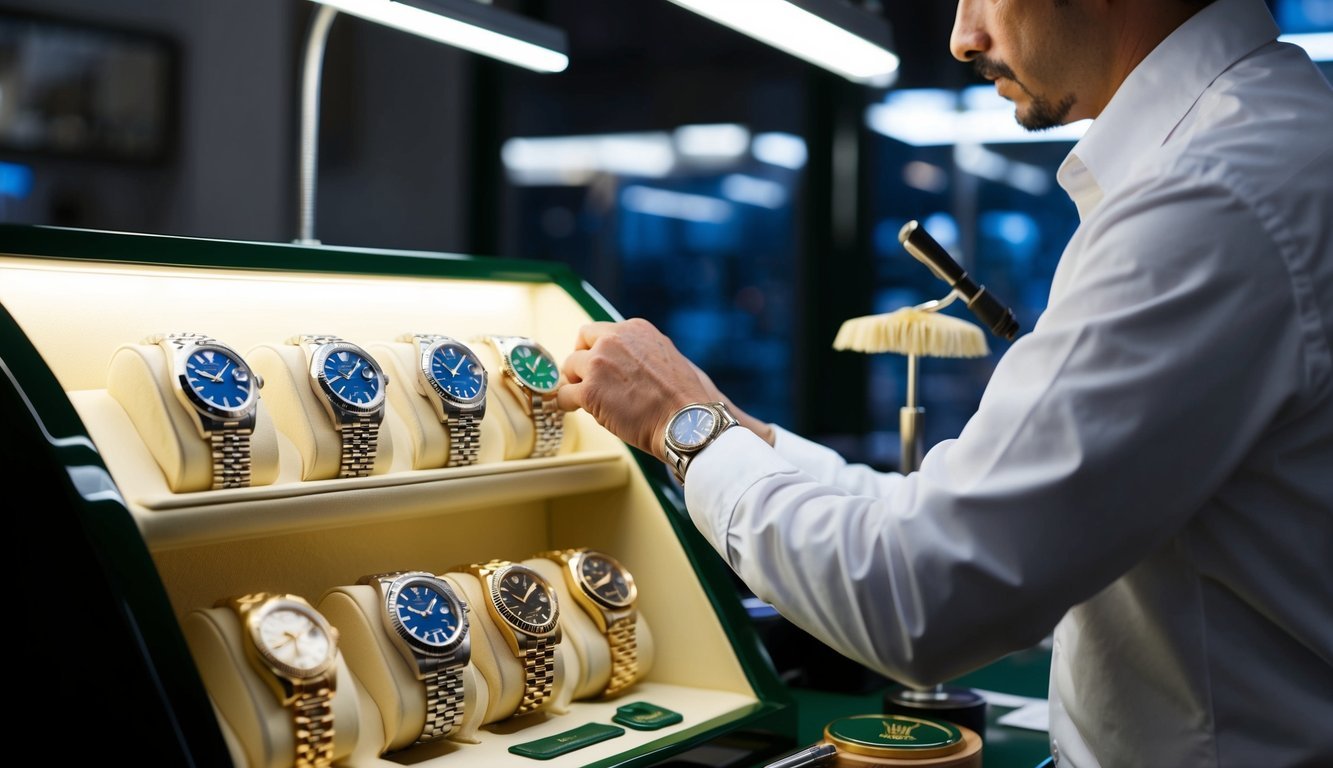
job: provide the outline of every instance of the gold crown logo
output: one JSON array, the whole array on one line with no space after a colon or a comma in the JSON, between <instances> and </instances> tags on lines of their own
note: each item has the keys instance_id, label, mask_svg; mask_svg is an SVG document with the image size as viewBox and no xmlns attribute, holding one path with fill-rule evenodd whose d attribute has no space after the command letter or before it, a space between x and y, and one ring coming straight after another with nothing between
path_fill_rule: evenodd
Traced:
<instances>
[{"instance_id":1,"label":"gold crown logo","mask_svg":"<svg viewBox=\"0 0 1333 768\"><path fill-rule=\"evenodd\" d=\"M920 727L921 723L916 723L909 726L898 722L883 721L884 729L880 736L883 739L895 741L914 741L913 731Z\"/></svg>"}]
</instances>

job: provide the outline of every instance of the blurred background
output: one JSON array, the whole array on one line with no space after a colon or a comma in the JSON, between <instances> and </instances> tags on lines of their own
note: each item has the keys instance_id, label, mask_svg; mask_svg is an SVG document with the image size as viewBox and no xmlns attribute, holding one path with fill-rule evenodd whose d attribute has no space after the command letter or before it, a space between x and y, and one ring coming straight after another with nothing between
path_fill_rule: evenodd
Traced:
<instances>
[{"instance_id":1,"label":"blurred background","mask_svg":"<svg viewBox=\"0 0 1333 768\"><path fill-rule=\"evenodd\" d=\"M494 0L494 5L565 30L570 64L563 73L538 74L352 17L334 20L324 62L315 235L322 243L559 261L568 264L625 315L654 321L743 408L880 469L896 469L906 370L903 357L833 351L832 341L843 320L942 297L944 287L897 244L901 224L915 218L1030 328L1045 305L1053 268L1078 219L1053 174L1086 125L1027 135L1013 123L1011 107L947 51L955 3L876 0L847 3L888 20L902 68L888 86L855 84L664 0ZM0 7L0 221L240 240L291 241L297 238L301 59L315 4L301 0L6 0ZM975 360L921 361L927 445L955 436L974 409L1004 345L991 337L993 355ZM1284 34L1333 33L1333 0L1269 0Z\"/></svg>"}]
</instances>

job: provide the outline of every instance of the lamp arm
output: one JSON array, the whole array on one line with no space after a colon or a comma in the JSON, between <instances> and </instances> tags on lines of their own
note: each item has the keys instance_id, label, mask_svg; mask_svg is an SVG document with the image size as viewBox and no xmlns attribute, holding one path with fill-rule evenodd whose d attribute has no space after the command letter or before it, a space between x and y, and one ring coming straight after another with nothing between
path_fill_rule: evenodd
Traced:
<instances>
[{"instance_id":1,"label":"lamp arm","mask_svg":"<svg viewBox=\"0 0 1333 768\"><path fill-rule=\"evenodd\" d=\"M328 5L320 4L312 20L307 38L304 62L301 122L299 226L299 237L297 242L303 244L319 244L314 235L316 183L318 156L318 139L322 67L329 30L339 10Z\"/></svg>"}]
</instances>

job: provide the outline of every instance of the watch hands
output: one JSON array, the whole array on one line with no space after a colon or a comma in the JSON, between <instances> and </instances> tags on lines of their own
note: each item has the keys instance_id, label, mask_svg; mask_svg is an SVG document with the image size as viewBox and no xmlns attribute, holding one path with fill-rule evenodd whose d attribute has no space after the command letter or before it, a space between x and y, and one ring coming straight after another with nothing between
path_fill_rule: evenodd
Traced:
<instances>
[{"instance_id":1,"label":"watch hands","mask_svg":"<svg viewBox=\"0 0 1333 768\"><path fill-rule=\"evenodd\" d=\"M403 607L409 612L416 614L420 616L425 617L429 614L429 608L424 611L417 610L413 608L409 605L403 605Z\"/></svg>"},{"instance_id":2,"label":"watch hands","mask_svg":"<svg viewBox=\"0 0 1333 768\"><path fill-rule=\"evenodd\" d=\"M608 571L604 576L592 584L593 590L601 587L608 583L611 579L613 574Z\"/></svg>"},{"instance_id":3,"label":"watch hands","mask_svg":"<svg viewBox=\"0 0 1333 768\"><path fill-rule=\"evenodd\" d=\"M537 584L532 581L520 601L526 604L528 599L536 588Z\"/></svg>"},{"instance_id":4,"label":"watch hands","mask_svg":"<svg viewBox=\"0 0 1333 768\"><path fill-rule=\"evenodd\" d=\"M222 377L225 372L231 364L231 360L227 360L223 367L219 370L214 379L214 382L221 383Z\"/></svg>"},{"instance_id":5,"label":"watch hands","mask_svg":"<svg viewBox=\"0 0 1333 768\"><path fill-rule=\"evenodd\" d=\"M454 367L449 369L451 376L458 376L458 371L462 366L466 359L465 357L461 357L458 365Z\"/></svg>"},{"instance_id":6,"label":"watch hands","mask_svg":"<svg viewBox=\"0 0 1333 768\"><path fill-rule=\"evenodd\" d=\"M347 373L345 377L350 381L352 377L362 365L363 361L358 359L356 363L351 370Z\"/></svg>"},{"instance_id":7,"label":"watch hands","mask_svg":"<svg viewBox=\"0 0 1333 768\"><path fill-rule=\"evenodd\" d=\"M433 609L437 602L437 598L432 598L430 603L422 614L423 617L431 615L433 613Z\"/></svg>"}]
</instances>

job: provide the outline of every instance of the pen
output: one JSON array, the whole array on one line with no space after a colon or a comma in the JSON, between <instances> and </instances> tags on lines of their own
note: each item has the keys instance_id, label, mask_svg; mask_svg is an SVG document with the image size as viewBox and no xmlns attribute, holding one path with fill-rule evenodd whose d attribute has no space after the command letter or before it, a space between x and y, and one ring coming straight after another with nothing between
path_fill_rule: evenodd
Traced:
<instances>
[{"instance_id":1,"label":"pen","mask_svg":"<svg viewBox=\"0 0 1333 768\"><path fill-rule=\"evenodd\" d=\"M826 762L836 754L836 747L831 744L818 744L768 764L765 768L804 768L810 766L820 765Z\"/></svg>"}]
</instances>

